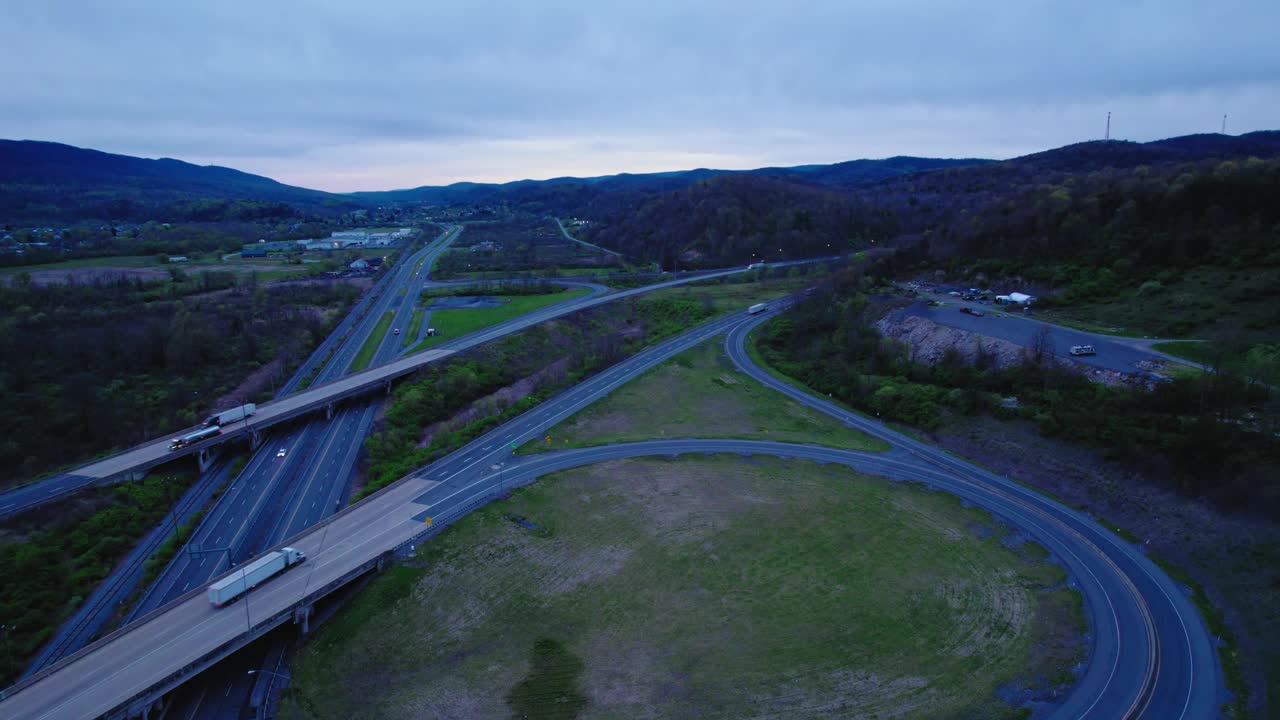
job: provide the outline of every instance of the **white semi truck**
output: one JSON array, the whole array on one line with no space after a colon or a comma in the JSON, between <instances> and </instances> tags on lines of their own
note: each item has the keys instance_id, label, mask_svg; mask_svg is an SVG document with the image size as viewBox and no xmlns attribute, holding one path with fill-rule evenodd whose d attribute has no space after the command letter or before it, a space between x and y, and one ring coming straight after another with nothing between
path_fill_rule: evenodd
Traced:
<instances>
[{"instance_id":1,"label":"white semi truck","mask_svg":"<svg viewBox=\"0 0 1280 720\"><path fill-rule=\"evenodd\" d=\"M245 419L256 411L256 405L250 403L215 414L205 419L203 423L206 426L222 426Z\"/></svg>"},{"instance_id":2,"label":"white semi truck","mask_svg":"<svg viewBox=\"0 0 1280 720\"><path fill-rule=\"evenodd\" d=\"M302 551L289 547L284 547L277 551L271 552L216 582L208 587L208 596L212 605L217 608L222 607L273 576L305 561L306 555Z\"/></svg>"},{"instance_id":3,"label":"white semi truck","mask_svg":"<svg viewBox=\"0 0 1280 720\"><path fill-rule=\"evenodd\" d=\"M172 439L169 446L170 451L176 450L220 434L220 427L216 426L206 427L202 429L180 437Z\"/></svg>"},{"instance_id":4,"label":"white semi truck","mask_svg":"<svg viewBox=\"0 0 1280 720\"><path fill-rule=\"evenodd\" d=\"M768 310L768 305L765 303L760 303L752 305L748 309L748 314L758 314L767 310Z\"/></svg>"}]
</instances>

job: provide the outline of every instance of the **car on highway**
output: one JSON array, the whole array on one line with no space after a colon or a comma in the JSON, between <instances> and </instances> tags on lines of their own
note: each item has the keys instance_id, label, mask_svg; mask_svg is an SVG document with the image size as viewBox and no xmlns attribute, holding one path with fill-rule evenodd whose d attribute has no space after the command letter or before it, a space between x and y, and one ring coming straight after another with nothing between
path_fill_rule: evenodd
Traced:
<instances>
[{"instance_id":1,"label":"car on highway","mask_svg":"<svg viewBox=\"0 0 1280 720\"><path fill-rule=\"evenodd\" d=\"M393 329L393 334L398 336L400 334L400 330L398 328L394 328L396 329Z\"/></svg>"},{"instance_id":2,"label":"car on highway","mask_svg":"<svg viewBox=\"0 0 1280 720\"><path fill-rule=\"evenodd\" d=\"M279 458L286 457L287 452L287 448L281 447L275 456Z\"/></svg>"},{"instance_id":3,"label":"car on highway","mask_svg":"<svg viewBox=\"0 0 1280 720\"><path fill-rule=\"evenodd\" d=\"M1070 348L1070 354L1073 356L1089 356L1097 354L1095 348L1090 345L1077 345Z\"/></svg>"}]
</instances>

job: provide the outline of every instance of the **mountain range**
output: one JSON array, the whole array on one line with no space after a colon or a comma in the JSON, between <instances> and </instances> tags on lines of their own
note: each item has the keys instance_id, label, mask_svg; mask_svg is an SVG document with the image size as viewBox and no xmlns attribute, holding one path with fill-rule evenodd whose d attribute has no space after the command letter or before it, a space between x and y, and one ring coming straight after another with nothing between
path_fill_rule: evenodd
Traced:
<instances>
[{"instance_id":1,"label":"mountain range","mask_svg":"<svg viewBox=\"0 0 1280 720\"><path fill-rule=\"evenodd\" d=\"M1150 142L1089 141L999 162L985 159L945 159L899 156L885 159L745 170L700 169L643 174L622 174L585 178L565 177L494 184L461 182L445 186L338 194L287 185L265 177L217 166L200 166L173 159L144 159L50 142L0 140L0 221L9 224L103 220L158 220L219 219L292 214L331 215L364 207L394 203L503 203L537 211L563 213L591 207L616 208L630 206L633 198L679 190L703 181L729 176L767 177L790 184L841 191L871 187L886 180L963 167L991 166L1023 175L1028 171L1074 172L1220 157L1272 156L1280 153L1280 132L1268 131L1239 135L1191 135Z\"/></svg>"}]
</instances>

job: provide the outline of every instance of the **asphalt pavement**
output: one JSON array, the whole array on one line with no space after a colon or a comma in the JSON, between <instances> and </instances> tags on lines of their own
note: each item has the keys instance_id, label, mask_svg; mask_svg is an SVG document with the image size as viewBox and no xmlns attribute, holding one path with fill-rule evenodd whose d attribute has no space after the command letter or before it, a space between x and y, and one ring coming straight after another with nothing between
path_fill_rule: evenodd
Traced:
<instances>
[{"instance_id":1,"label":"asphalt pavement","mask_svg":"<svg viewBox=\"0 0 1280 720\"><path fill-rule=\"evenodd\" d=\"M922 300L901 311L905 315L923 317L939 324L1008 341L1027 348L1034 347L1038 335L1045 331L1048 345L1056 356L1069 359L1090 367L1129 373L1145 372L1137 363L1141 361L1171 361L1199 367L1199 365L1151 349L1150 345L1156 341L1098 334L1074 329L1042 321L1014 309L962 300L951 296L938 297L944 304L931 308ZM1090 356L1070 356L1070 348L1078 345L1092 345L1098 354ZM959 311L961 307L983 312L984 316L977 316Z\"/></svg>"}]
</instances>

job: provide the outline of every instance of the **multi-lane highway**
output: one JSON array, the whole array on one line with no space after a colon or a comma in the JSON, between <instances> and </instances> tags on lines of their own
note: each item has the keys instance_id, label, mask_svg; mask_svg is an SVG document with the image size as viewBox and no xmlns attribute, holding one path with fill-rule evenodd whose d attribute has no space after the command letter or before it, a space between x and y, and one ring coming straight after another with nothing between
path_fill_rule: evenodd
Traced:
<instances>
[{"instance_id":1,"label":"multi-lane highway","mask_svg":"<svg viewBox=\"0 0 1280 720\"><path fill-rule=\"evenodd\" d=\"M144 692L177 668L194 666L212 649L232 642L266 618L286 614L318 588L423 535L429 517L438 526L502 491L502 485L518 484L562 468L619 457L690 452L762 453L843 463L865 471L930 483L983 506L1041 541L1069 569L1087 604L1094 644L1084 675L1054 717L1138 718L1212 718L1220 677L1210 638L1194 608L1173 582L1137 551L1087 517L1023 487L782 383L749 362L742 347L746 332L764 318L739 314L708 324L629 359L494 430L422 472L405 479L288 542L309 553L308 564L255 590L241 608L212 609L199 591L187 594L151 617L108 638L21 687L0 705L3 717L44 718L89 716L105 712ZM895 445L888 454L860 453L803 445L728 440L660 441L603 447L511 459L510 448L534 437L664 359L722 332L729 332L728 350L735 363L751 377Z\"/></svg>"}]
</instances>

